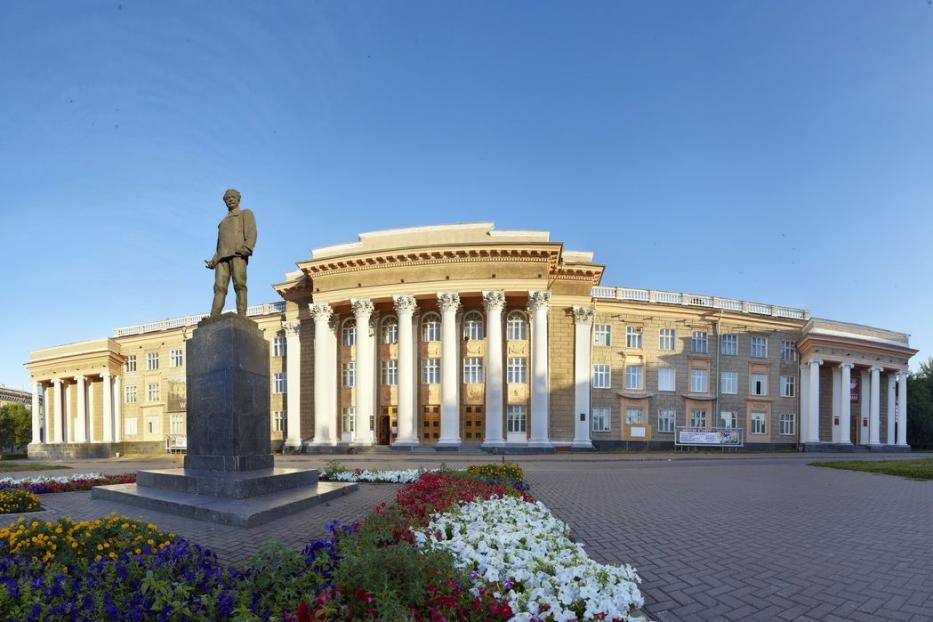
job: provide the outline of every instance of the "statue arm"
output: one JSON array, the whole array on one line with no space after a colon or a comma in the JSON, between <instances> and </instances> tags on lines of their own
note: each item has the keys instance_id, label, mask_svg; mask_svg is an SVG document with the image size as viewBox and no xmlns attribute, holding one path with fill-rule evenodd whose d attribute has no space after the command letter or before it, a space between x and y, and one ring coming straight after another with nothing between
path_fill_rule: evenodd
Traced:
<instances>
[{"instance_id":1,"label":"statue arm","mask_svg":"<svg viewBox=\"0 0 933 622\"><path fill-rule=\"evenodd\" d=\"M254 216L251 210L243 214L247 217L244 220L244 246L248 251L247 256L252 254L257 238L257 230Z\"/></svg>"}]
</instances>

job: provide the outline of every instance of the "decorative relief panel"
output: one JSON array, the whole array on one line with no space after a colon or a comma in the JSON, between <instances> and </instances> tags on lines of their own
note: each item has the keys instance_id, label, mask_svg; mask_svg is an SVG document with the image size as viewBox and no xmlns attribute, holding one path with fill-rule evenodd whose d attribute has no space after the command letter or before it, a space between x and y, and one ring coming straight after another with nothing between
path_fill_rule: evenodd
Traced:
<instances>
[{"instance_id":1,"label":"decorative relief panel","mask_svg":"<svg viewBox=\"0 0 933 622\"><path fill-rule=\"evenodd\" d=\"M393 405L397 404L397 387L395 386L380 385L379 390L379 401L380 405Z\"/></svg>"},{"instance_id":2,"label":"decorative relief panel","mask_svg":"<svg viewBox=\"0 0 933 622\"><path fill-rule=\"evenodd\" d=\"M432 384L430 385L420 385L419 392L419 404L426 405L431 404L435 404L439 405L441 402L441 385L437 384Z\"/></svg>"},{"instance_id":3,"label":"decorative relief panel","mask_svg":"<svg viewBox=\"0 0 933 622\"><path fill-rule=\"evenodd\" d=\"M527 357L529 348L528 347L528 341L521 341L509 340L507 343L507 356L512 357Z\"/></svg>"},{"instance_id":4,"label":"decorative relief panel","mask_svg":"<svg viewBox=\"0 0 933 622\"><path fill-rule=\"evenodd\" d=\"M485 347L485 341L481 340L469 340L465 342L466 344L464 357L480 357L485 355L486 348Z\"/></svg>"},{"instance_id":5,"label":"decorative relief panel","mask_svg":"<svg viewBox=\"0 0 933 622\"><path fill-rule=\"evenodd\" d=\"M480 404L484 403L484 385L480 384L464 384L463 401L466 404Z\"/></svg>"},{"instance_id":6,"label":"decorative relief panel","mask_svg":"<svg viewBox=\"0 0 933 622\"><path fill-rule=\"evenodd\" d=\"M523 404L528 402L529 394L528 386L525 384L509 384L508 387L508 391L507 400L509 404Z\"/></svg>"},{"instance_id":7,"label":"decorative relief panel","mask_svg":"<svg viewBox=\"0 0 933 622\"><path fill-rule=\"evenodd\" d=\"M425 357L430 358L441 358L441 342L428 342L423 344L423 350Z\"/></svg>"}]
</instances>

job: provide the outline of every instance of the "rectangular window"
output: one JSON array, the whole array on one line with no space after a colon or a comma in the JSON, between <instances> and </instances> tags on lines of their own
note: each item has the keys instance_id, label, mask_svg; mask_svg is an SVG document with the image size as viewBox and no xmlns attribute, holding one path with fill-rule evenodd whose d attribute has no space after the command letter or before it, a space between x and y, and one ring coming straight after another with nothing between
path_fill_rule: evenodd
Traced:
<instances>
[{"instance_id":1,"label":"rectangular window","mask_svg":"<svg viewBox=\"0 0 933 622\"><path fill-rule=\"evenodd\" d=\"M172 415L170 421L170 434L184 434L186 431L184 423L184 417L181 415Z\"/></svg>"},{"instance_id":2,"label":"rectangular window","mask_svg":"<svg viewBox=\"0 0 933 622\"><path fill-rule=\"evenodd\" d=\"M758 396L766 396L768 393L768 376L764 374L751 374L750 379L750 394Z\"/></svg>"},{"instance_id":3,"label":"rectangular window","mask_svg":"<svg viewBox=\"0 0 933 622\"><path fill-rule=\"evenodd\" d=\"M385 323L383 327L383 340L385 344L398 344L398 322L391 320Z\"/></svg>"},{"instance_id":4,"label":"rectangular window","mask_svg":"<svg viewBox=\"0 0 933 622\"><path fill-rule=\"evenodd\" d=\"M658 410L658 432L666 433L670 433L674 432L675 412L674 410Z\"/></svg>"},{"instance_id":5,"label":"rectangular window","mask_svg":"<svg viewBox=\"0 0 933 622\"><path fill-rule=\"evenodd\" d=\"M593 388L605 388L607 389L611 387L611 378L609 365L601 364L593 365Z\"/></svg>"},{"instance_id":6,"label":"rectangular window","mask_svg":"<svg viewBox=\"0 0 933 622\"><path fill-rule=\"evenodd\" d=\"M349 324L344 325L341 332L341 342L343 346L354 346L356 341L356 328L355 324L347 323Z\"/></svg>"},{"instance_id":7,"label":"rectangular window","mask_svg":"<svg viewBox=\"0 0 933 622\"><path fill-rule=\"evenodd\" d=\"M728 411L724 411L720 413L720 427L727 428L737 428L737 416L735 412Z\"/></svg>"},{"instance_id":8,"label":"rectangular window","mask_svg":"<svg viewBox=\"0 0 933 622\"><path fill-rule=\"evenodd\" d=\"M147 371L153 371L159 369L159 352L148 352L147 355Z\"/></svg>"},{"instance_id":9,"label":"rectangular window","mask_svg":"<svg viewBox=\"0 0 933 622\"><path fill-rule=\"evenodd\" d=\"M423 325L423 342L438 342L442 339L440 335L441 327L440 322L433 318L426 321Z\"/></svg>"},{"instance_id":10,"label":"rectangular window","mask_svg":"<svg viewBox=\"0 0 933 622\"><path fill-rule=\"evenodd\" d=\"M604 324L597 324L594 328L594 345L599 346L611 346L611 329L610 325Z\"/></svg>"},{"instance_id":11,"label":"rectangular window","mask_svg":"<svg viewBox=\"0 0 933 622\"><path fill-rule=\"evenodd\" d=\"M794 376L782 376L780 378L780 395L783 397L795 397L796 393L795 391L796 379Z\"/></svg>"},{"instance_id":12,"label":"rectangular window","mask_svg":"<svg viewBox=\"0 0 933 622\"><path fill-rule=\"evenodd\" d=\"M708 393L708 372L704 369L691 369L691 392L696 393Z\"/></svg>"},{"instance_id":13,"label":"rectangular window","mask_svg":"<svg viewBox=\"0 0 933 622\"><path fill-rule=\"evenodd\" d=\"M698 428L706 428L706 410L695 409L691 411L691 427Z\"/></svg>"},{"instance_id":14,"label":"rectangular window","mask_svg":"<svg viewBox=\"0 0 933 622\"><path fill-rule=\"evenodd\" d=\"M626 424L643 424L643 410L636 408L630 408L626 410Z\"/></svg>"},{"instance_id":15,"label":"rectangular window","mask_svg":"<svg viewBox=\"0 0 933 622\"><path fill-rule=\"evenodd\" d=\"M124 370L127 372L133 372L137 371L137 359L135 353L127 356L124 366Z\"/></svg>"},{"instance_id":16,"label":"rectangular window","mask_svg":"<svg viewBox=\"0 0 933 622\"><path fill-rule=\"evenodd\" d=\"M351 432L355 431L355 407L344 407L342 410L342 432Z\"/></svg>"},{"instance_id":17,"label":"rectangular window","mask_svg":"<svg viewBox=\"0 0 933 622\"><path fill-rule=\"evenodd\" d=\"M767 350L767 337L753 336L751 338L751 356L755 358L767 358L768 355Z\"/></svg>"},{"instance_id":18,"label":"rectangular window","mask_svg":"<svg viewBox=\"0 0 933 622\"><path fill-rule=\"evenodd\" d=\"M708 333L704 331L695 331L692 333L691 346L692 353L708 353Z\"/></svg>"},{"instance_id":19,"label":"rectangular window","mask_svg":"<svg viewBox=\"0 0 933 622\"><path fill-rule=\"evenodd\" d=\"M526 433L527 411L527 407L524 405L509 405L507 409L507 431L510 433Z\"/></svg>"},{"instance_id":20,"label":"rectangular window","mask_svg":"<svg viewBox=\"0 0 933 622\"><path fill-rule=\"evenodd\" d=\"M766 415L763 413L752 413L751 416L752 434L766 434Z\"/></svg>"},{"instance_id":21,"label":"rectangular window","mask_svg":"<svg viewBox=\"0 0 933 622\"><path fill-rule=\"evenodd\" d=\"M667 328L661 328L659 331L659 350L666 351L675 351L675 329Z\"/></svg>"},{"instance_id":22,"label":"rectangular window","mask_svg":"<svg viewBox=\"0 0 933 622\"><path fill-rule=\"evenodd\" d=\"M512 340L527 340L527 325L524 316L522 316L520 312L513 312L509 317L507 324L507 339Z\"/></svg>"},{"instance_id":23,"label":"rectangular window","mask_svg":"<svg viewBox=\"0 0 933 622\"><path fill-rule=\"evenodd\" d=\"M383 385L392 386L397 385L398 367L398 363L397 359L387 360L381 362L381 381Z\"/></svg>"},{"instance_id":24,"label":"rectangular window","mask_svg":"<svg viewBox=\"0 0 933 622\"><path fill-rule=\"evenodd\" d=\"M626 348L642 349L642 328L635 326L626 326Z\"/></svg>"},{"instance_id":25,"label":"rectangular window","mask_svg":"<svg viewBox=\"0 0 933 622\"><path fill-rule=\"evenodd\" d=\"M782 360L786 362L795 362L798 358L796 346L796 341L782 340L781 343L781 352Z\"/></svg>"},{"instance_id":26,"label":"rectangular window","mask_svg":"<svg viewBox=\"0 0 933 622\"><path fill-rule=\"evenodd\" d=\"M342 387L351 387L355 386L355 362L350 362L342 364Z\"/></svg>"},{"instance_id":27,"label":"rectangular window","mask_svg":"<svg viewBox=\"0 0 933 622\"><path fill-rule=\"evenodd\" d=\"M287 420L286 411L280 410L273 412L273 431L285 433L287 430Z\"/></svg>"},{"instance_id":28,"label":"rectangular window","mask_svg":"<svg viewBox=\"0 0 933 622\"><path fill-rule=\"evenodd\" d=\"M126 385L125 388L125 403L137 403L137 387L134 385Z\"/></svg>"},{"instance_id":29,"label":"rectangular window","mask_svg":"<svg viewBox=\"0 0 933 622\"><path fill-rule=\"evenodd\" d=\"M286 393L287 389L287 383L286 374L283 372L278 372L274 374L274 380L273 393L279 394Z\"/></svg>"},{"instance_id":30,"label":"rectangular window","mask_svg":"<svg viewBox=\"0 0 933 622\"><path fill-rule=\"evenodd\" d=\"M736 356L738 351L738 336L734 334L720 335L720 353L723 355Z\"/></svg>"},{"instance_id":31,"label":"rectangular window","mask_svg":"<svg viewBox=\"0 0 933 622\"><path fill-rule=\"evenodd\" d=\"M643 367L639 365L631 365L626 367L626 377L625 388L631 390L641 390L643 387L642 383L643 373Z\"/></svg>"},{"instance_id":32,"label":"rectangular window","mask_svg":"<svg viewBox=\"0 0 933 622\"><path fill-rule=\"evenodd\" d=\"M125 429L124 430L125 434L129 436L135 436L138 434L137 421L136 417L129 417L124 420Z\"/></svg>"},{"instance_id":33,"label":"rectangular window","mask_svg":"<svg viewBox=\"0 0 933 622\"><path fill-rule=\"evenodd\" d=\"M591 416L591 428L593 432L606 432L610 431L611 408L605 407L601 407L599 408L593 408Z\"/></svg>"},{"instance_id":34,"label":"rectangular window","mask_svg":"<svg viewBox=\"0 0 933 622\"><path fill-rule=\"evenodd\" d=\"M737 394L737 389L738 383L737 372L721 372L721 386L720 391L724 394Z\"/></svg>"},{"instance_id":35,"label":"rectangular window","mask_svg":"<svg viewBox=\"0 0 933 622\"><path fill-rule=\"evenodd\" d=\"M172 368L178 368L183 366L183 350L179 348L171 350L170 354L171 364Z\"/></svg>"},{"instance_id":36,"label":"rectangular window","mask_svg":"<svg viewBox=\"0 0 933 622\"><path fill-rule=\"evenodd\" d=\"M281 334L277 334L273 340L273 353L273 357L282 357L286 356L287 350L287 343L285 335Z\"/></svg>"},{"instance_id":37,"label":"rectangular window","mask_svg":"<svg viewBox=\"0 0 933 622\"><path fill-rule=\"evenodd\" d=\"M422 375L422 380L423 384L440 384L440 364L438 358L428 358L423 360Z\"/></svg>"},{"instance_id":38,"label":"rectangular window","mask_svg":"<svg viewBox=\"0 0 933 622\"><path fill-rule=\"evenodd\" d=\"M527 368L526 359L522 357L509 357L507 361L507 384L525 384L527 380Z\"/></svg>"},{"instance_id":39,"label":"rectangular window","mask_svg":"<svg viewBox=\"0 0 933 622\"><path fill-rule=\"evenodd\" d=\"M671 367L660 367L658 370L658 391L674 391L676 384L676 375L675 368Z\"/></svg>"},{"instance_id":40,"label":"rectangular window","mask_svg":"<svg viewBox=\"0 0 933 622\"><path fill-rule=\"evenodd\" d=\"M155 402L160 400L160 384L156 383L150 383L148 386L148 391L147 396L149 402Z\"/></svg>"},{"instance_id":41,"label":"rectangular window","mask_svg":"<svg viewBox=\"0 0 933 622\"><path fill-rule=\"evenodd\" d=\"M462 381L466 384L479 384L483 383L483 357L468 357L464 359L463 370L464 380Z\"/></svg>"},{"instance_id":42,"label":"rectangular window","mask_svg":"<svg viewBox=\"0 0 933 622\"><path fill-rule=\"evenodd\" d=\"M795 435L796 431L795 420L795 414L782 414L780 417L780 435L790 436Z\"/></svg>"}]
</instances>

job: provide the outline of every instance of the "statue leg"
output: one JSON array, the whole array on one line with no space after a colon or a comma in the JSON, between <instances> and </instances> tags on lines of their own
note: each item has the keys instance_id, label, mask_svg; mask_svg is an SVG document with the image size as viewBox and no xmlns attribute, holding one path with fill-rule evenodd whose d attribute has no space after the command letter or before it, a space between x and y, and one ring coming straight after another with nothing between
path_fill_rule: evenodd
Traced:
<instances>
[{"instance_id":1,"label":"statue leg","mask_svg":"<svg viewBox=\"0 0 933 622\"><path fill-rule=\"evenodd\" d=\"M237 313L242 316L246 316L247 310L247 258L235 256L230 261L236 299Z\"/></svg>"},{"instance_id":2,"label":"statue leg","mask_svg":"<svg viewBox=\"0 0 933 622\"><path fill-rule=\"evenodd\" d=\"M222 260L216 263L215 270L214 296L211 311L211 317L216 317L222 313L231 274L230 263L228 260Z\"/></svg>"}]
</instances>

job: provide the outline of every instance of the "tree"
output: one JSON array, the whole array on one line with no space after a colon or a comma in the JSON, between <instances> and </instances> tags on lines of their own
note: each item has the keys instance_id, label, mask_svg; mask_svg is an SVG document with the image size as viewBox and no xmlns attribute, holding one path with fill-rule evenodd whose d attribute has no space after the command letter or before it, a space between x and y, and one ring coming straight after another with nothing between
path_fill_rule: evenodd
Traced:
<instances>
[{"instance_id":1,"label":"tree","mask_svg":"<svg viewBox=\"0 0 933 622\"><path fill-rule=\"evenodd\" d=\"M927 362L922 363L918 372L909 376L908 381L907 398L908 444L917 449L933 447L933 356Z\"/></svg>"},{"instance_id":2,"label":"tree","mask_svg":"<svg viewBox=\"0 0 933 622\"><path fill-rule=\"evenodd\" d=\"M0 450L14 451L27 445L31 440L31 412L21 403L8 403L0 407Z\"/></svg>"}]
</instances>

